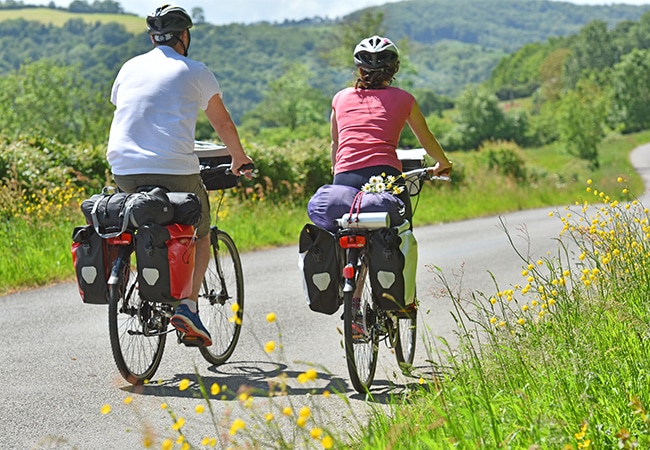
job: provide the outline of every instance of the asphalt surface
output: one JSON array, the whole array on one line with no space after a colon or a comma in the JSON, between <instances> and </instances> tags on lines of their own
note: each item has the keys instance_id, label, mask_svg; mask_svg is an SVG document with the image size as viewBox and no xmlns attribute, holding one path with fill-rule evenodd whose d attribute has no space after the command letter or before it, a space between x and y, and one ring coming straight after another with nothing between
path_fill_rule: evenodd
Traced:
<instances>
[{"instance_id":1,"label":"asphalt surface","mask_svg":"<svg viewBox=\"0 0 650 450\"><path fill-rule=\"evenodd\" d=\"M311 406L316 415L307 428L315 425L344 434L363 424L372 408L385 408L389 397L403 392L407 385L430 377L436 369L429 361L443 360L439 337L455 345L457 328L452 315L453 305L433 267L438 267L452 289L466 300L477 291L489 296L497 291L492 276L499 282L499 289L521 281L522 260L516 254L501 224L507 229L518 251L535 259L555 250L562 223L548 213L556 208L539 209L415 229L419 250L418 291L421 304L415 369L411 377L400 375L393 353L383 345L380 349L372 401L354 392L348 378L342 345L340 314L328 316L311 312L305 302L298 265L297 245L243 254L246 311L241 339L230 362L214 368L196 350L178 345L173 338L168 340L160 369L152 383L134 389L120 377L113 361L108 335L107 306L83 305L73 282L0 297L0 346L2 353L0 392L0 449L142 449L144 435L151 435L156 443L152 448L160 448L161 439L178 435L171 427L173 421L161 405L165 403L187 422L183 429L191 442L198 445L204 436L218 437L225 446L229 445L229 425L236 416L247 421L247 430L261 440L274 440L264 428L254 429L252 416L273 411L286 439L297 447L309 446L293 434L289 419L283 418L278 406ZM201 403L196 372L208 387L215 383L229 388L213 402L218 432L207 413L198 415L194 408ZM650 186L650 146L641 146L633 152L630 159ZM243 406L236 392L244 387L254 387L252 406ZM286 395L270 398L265 394L273 383L286 384ZM297 376L312 367L319 372L316 381L300 383ZM268 356L262 346L271 339L280 344L275 352ZM188 390L179 391L179 382L186 377L192 381ZM277 323L269 324L265 318L270 311L277 315ZM107 403L113 410L105 416L100 412ZM323 390L342 393L325 398Z\"/></svg>"}]
</instances>

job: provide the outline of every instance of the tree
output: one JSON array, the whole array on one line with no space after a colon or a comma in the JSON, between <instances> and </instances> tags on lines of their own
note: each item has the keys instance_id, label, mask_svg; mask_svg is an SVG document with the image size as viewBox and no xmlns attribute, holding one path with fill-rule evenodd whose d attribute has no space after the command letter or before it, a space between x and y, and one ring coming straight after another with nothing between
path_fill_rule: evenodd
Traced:
<instances>
[{"instance_id":1,"label":"tree","mask_svg":"<svg viewBox=\"0 0 650 450\"><path fill-rule=\"evenodd\" d=\"M541 84L541 93L545 101L555 101L560 97L563 87L562 76L564 64L569 52L569 50L565 48L559 48L548 55L544 60L540 66L539 69Z\"/></svg>"},{"instance_id":2,"label":"tree","mask_svg":"<svg viewBox=\"0 0 650 450\"><path fill-rule=\"evenodd\" d=\"M609 107L607 96L593 79L585 78L578 81L576 88L568 92L559 100L557 122L560 140L564 145L569 153L588 162L592 169L599 168L598 146L604 137L605 131L605 123Z\"/></svg>"},{"instance_id":3,"label":"tree","mask_svg":"<svg viewBox=\"0 0 650 450\"><path fill-rule=\"evenodd\" d=\"M112 106L102 90L97 90L80 73L80 66L64 66L50 60L44 59L36 62L25 64L16 71L0 79L0 109L5 112L0 116L0 129L3 133L14 136L29 134L52 138L64 143L88 142L96 144L106 142L112 114Z\"/></svg>"},{"instance_id":4,"label":"tree","mask_svg":"<svg viewBox=\"0 0 650 450\"><path fill-rule=\"evenodd\" d=\"M339 27L339 31L332 38L333 45L328 45L328 48L320 55L329 62L332 66L340 68L349 68L353 61L352 57L354 49L359 42L363 39L375 35L384 35L385 31L383 24L384 17L382 12L378 12L374 13L368 10L363 12L358 16L353 15L350 19L344 22Z\"/></svg>"},{"instance_id":5,"label":"tree","mask_svg":"<svg viewBox=\"0 0 650 450\"><path fill-rule=\"evenodd\" d=\"M314 123L324 123L327 119L328 100L323 93L311 86L308 81L314 76L304 64L294 63L288 67L284 74L278 78L269 82L268 89L260 104L246 114L242 120L250 125L257 120L261 126L274 127L286 127L290 130L295 130L298 126Z\"/></svg>"},{"instance_id":6,"label":"tree","mask_svg":"<svg viewBox=\"0 0 650 450\"><path fill-rule=\"evenodd\" d=\"M203 8L199 7L194 7L191 12L193 23L198 24L206 23L205 22L205 17Z\"/></svg>"},{"instance_id":7,"label":"tree","mask_svg":"<svg viewBox=\"0 0 650 450\"><path fill-rule=\"evenodd\" d=\"M617 120L622 123L626 132L633 132L650 128L650 50L640 50L636 49L624 56L620 62L614 66L612 77L613 101L612 108Z\"/></svg>"},{"instance_id":8,"label":"tree","mask_svg":"<svg viewBox=\"0 0 650 450\"><path fill-rule=\"evenodd\" d=\"M570 53L566 60L564 71L565 80L565 85L570 88L575 87L579 79L583 77L585 73L598 72L611 67L617 62L618 52L614 44L606 23L602 21L592 21L583 27L575 37L570 45Z\"/></svg>"}]
</instances>

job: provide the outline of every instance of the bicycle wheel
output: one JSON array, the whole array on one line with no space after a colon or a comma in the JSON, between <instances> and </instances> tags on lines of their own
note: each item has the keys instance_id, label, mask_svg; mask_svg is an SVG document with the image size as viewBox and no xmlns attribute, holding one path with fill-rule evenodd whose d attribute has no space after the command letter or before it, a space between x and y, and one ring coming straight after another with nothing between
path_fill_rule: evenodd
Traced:
<instances>
[{"instance_id":1,"label":"bicycle wheel","mask_svg":"<svg viewBox=\"0 0 650 450\"><path fill-rule=\"evenodd\" d=\"M199 314L202 322L211 334L213 344L209 347L199 347L202 356L209 362L215 365L223 364L230 358L236 346L241 330L244 307L244 285L242 267L238 251L232 238L225 232L214 227L211 231L211 246L214 256L211 260L205 274L203 285L199 295Z\"/></svg>"},{"instance_id":2,"label":"bicycle wheel","mask_svg":"<svg viewBox=\"0 0 650 450\"><path fill-rule=\"evenodd\" d=\"M372 308L371 297L372 293L366 265L362 264L357 274L357 287L355 292L344 292L344 333L347 367L353 387L358 393L367 393L373 381L377 363L378 343L378 336L375 323L376 315ZM362 311L364 332L360 333L353 328L354 319L353 315L352 300L356 293L360 298L360 310Z\"/></svg>"},{"instance_id":3,"label":"bicycle wheel","mask_svg":"<svg viewBox=\"0 0 650 450\"><path fill-rule=\"evenodd\" d=\"M417 310L415 306L405 311L400 311L391 315L396 332L394 348L396 358L399 365L405 364L412 365L415 353L417 330Z\"/></svg>"},{"instance_id":4,"label":"bicycle wheel","mask_svg":"<svg viewBox=\"0 0 650 450\"><path fill-rule=\"evenodd\" d=\"M131 384L139 384L151 379L159 366L163 355L167 328L171 314L170 306L143 300L139 295L136 281L137 273L130 268L135 266L131 264L125 264L117 284L109 285L109 332L112 351L115 362L122 376ZM135 259L132 253L131 258Z\"/></svg>"}]
</instances>

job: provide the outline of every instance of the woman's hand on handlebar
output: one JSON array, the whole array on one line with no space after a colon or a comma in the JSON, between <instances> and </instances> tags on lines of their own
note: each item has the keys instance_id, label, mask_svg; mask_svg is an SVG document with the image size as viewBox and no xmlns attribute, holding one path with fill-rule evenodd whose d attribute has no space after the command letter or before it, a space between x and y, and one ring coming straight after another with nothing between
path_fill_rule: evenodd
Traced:
<instances>
[{"instance_id":1,"label":"woman's hand on handlebar","mask_svg":"<svg viewBox=\"0 0 650 450\"><path fill-rule=\"evenodd\" d=\"M433 175L436 176L450 176L450 175L452 171L452 165L451 161L446 161L442 163L440 162L436 163L433 169Z\"/></svg>"}]
</instances>

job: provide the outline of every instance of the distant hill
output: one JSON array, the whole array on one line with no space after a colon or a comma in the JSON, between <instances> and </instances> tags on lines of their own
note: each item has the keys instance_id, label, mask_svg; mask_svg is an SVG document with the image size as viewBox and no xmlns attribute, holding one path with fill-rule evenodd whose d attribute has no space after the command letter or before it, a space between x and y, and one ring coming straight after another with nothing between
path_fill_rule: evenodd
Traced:
<instances>
[{"instance_id":1,"label":"distant hill","mask_svg":"<svg viewBox=\"0 0 650 450\"><path fill-rule=\"evenodd\" d=\"M583 5L543 0L408 0L360 10L337 21L315 18L297 22L215 25L199 24L192 29L191 56L204 61L217 74L233 116L237 119L261 100L268 82L280 76L292 62L302 62L314 73L313 86L329 96L351 80L352 66L344 70L328 66L320 57L340 32L339 23L353 21L366 11L383 12L386 34L396 41L406 38L411 42L407 47L410 66L416 73L400 73L399 82L454 97L469 83L480 83L488 79L499 60L527 43L545 41L552 37L573 35L592 20L601 20L612 26L622 21L637 21L650 9L650 5L636 6L617 4L605 6ZM131 56L148 50L151 46L145 33L144 18L123 14L80 14L42 8L0 9L0 75L16 68L29 59L52 58L67 64L80 64L87 77L106 89L122 63Z\"/></svg>"},{"instance_id":2,"label":"distant hill","mask_svg":"<svg viewBox=\"0 0 650 450\"><path fill-rule=\"evenodd\" d=\"M129 33L143 33L146 29L144 18L131 14L74 13L58 9L42 8L14 9L0 9L0 22L15 19L24 19L58 27L61 27L70 20L80 19L88 23L112 23L116 22L122 24Z\"/></svg>"}]
</instances>

